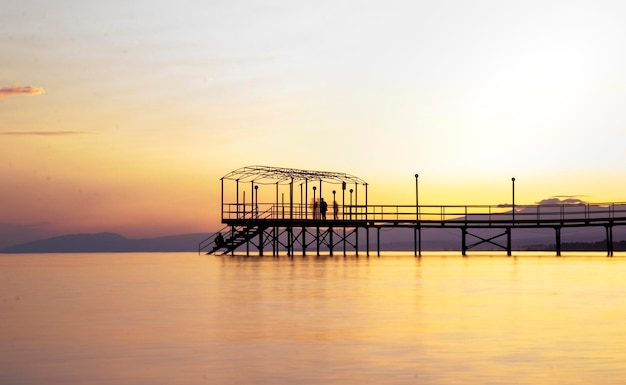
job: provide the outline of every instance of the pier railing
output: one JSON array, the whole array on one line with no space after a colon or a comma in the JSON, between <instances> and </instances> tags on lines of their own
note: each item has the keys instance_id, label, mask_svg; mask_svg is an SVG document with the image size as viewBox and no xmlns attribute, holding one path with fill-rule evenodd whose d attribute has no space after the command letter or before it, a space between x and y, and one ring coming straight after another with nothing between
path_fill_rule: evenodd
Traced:
<instances>
[{"instance_id":1,"label":"pier railing","mask_svg":"<svg viewBox=\"0 0 626 385\"><path fill-rule=\"evenodd\" d=\"M444 205L421 205L417 207L413 205L339 205L336 209L330 204L326 213L326 220L353 221L415 224L420 223L493 223L538 224L556 222L578 221L582 223L605 220L626 220L626 202L620 203L558 204L526 205ZM223 205L222 220L282 220L317 221L322 220L319 208L309 204L292 204L260 203L254 205L229 203Z\"/></svg>"}]
</instances>

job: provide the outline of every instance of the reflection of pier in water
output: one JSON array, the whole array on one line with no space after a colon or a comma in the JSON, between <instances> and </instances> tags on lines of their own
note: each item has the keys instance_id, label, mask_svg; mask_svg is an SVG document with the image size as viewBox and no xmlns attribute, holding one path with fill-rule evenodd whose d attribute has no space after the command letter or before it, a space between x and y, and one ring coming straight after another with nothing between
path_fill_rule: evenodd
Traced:
<instances>
[{"instance_id":1,"label":"reflection of pier in water","mask_svg":"<svg viewBox=\"0 0 626 385\"><path fill-rule=\"evenodd\" d=\"M380 255L380 231L386 228L413 228L414 254L421 255L422 230L432 228L459 229L461 237L461 251L464 256L469 249L485 244L489 244L507 251L507 255L511 255L511 229L554 229L557 256L561 254L561 229L576 227L605 227L606 249L609 256L613 256L613 226L626 225L626 203L535 205L516 205L514 201L509 205L477 205L445 206L419 205L419 193L416 173L416 203L412 205L376 205L368 203L368 184L360 178L343 173L258 166L252 166L235 170L222 177L222 223L227 225L219 232L225 234L225 243L215 246L216 232L199 244L199 251L224 255L243 248L248 256L252 247L260 255L270 248L273 256L284 250L290 255L300 252L305 256L311 249L318 255L322 252L333 254L340 251L345 255L350 249L359 254L359 237L364 237L365 253L370 256L370 230L375 229L377 254ZM495 229L496 235L488 237L477 236L476 230ZM328 210L325 214L321 200L327 201ZM234 200L225 201L227 196Z\"/></svg>"}]
</instances>

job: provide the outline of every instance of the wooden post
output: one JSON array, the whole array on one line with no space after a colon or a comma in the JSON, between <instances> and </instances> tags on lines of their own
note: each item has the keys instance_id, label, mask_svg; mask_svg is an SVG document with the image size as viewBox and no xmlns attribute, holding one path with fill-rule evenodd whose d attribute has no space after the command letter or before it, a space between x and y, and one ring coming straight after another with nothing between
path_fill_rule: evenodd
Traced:
<instances>
[{"instance_id":1,"label":"wooden post","mask_svg":"<svg viewBox=\"0 0 626 385\"><path fill-rule=\"evenodd\" d=\"M330 234L329 235L329 250L330 256L333 256L333 245L334 247L333 235L334 231L332 227L330 227L329 230Z\"/></svg>"},{"instance_id":2,"label":"wooden post","mask_svg":"<svg viewBox=\"0 0 626 385\"><path fill-rule=\"evenodd\" d=\"M511 228L509 227L506 228L507 244L507 256L511 256L512 252L511 243Z\"/></svg>"},{"instance_id":3,"label":"wooden post","mask_svg":"<svg viewBox=\"0 0 626 385\"><path fill-rule=\"evenodd\" d=\"M422 246L421 241L422 240L421 233L421 226L418 222L418 256L421 257Z\"/></svg>"},{"instance_id":4,"label":"wooden post","mask_svg":"<svg viewBox=\"0 0 626 385\"><path fill-rule=\"evenodd\" d=\"M607 255L607 256L612 258L613 254L613 242L612 225L610 224L605 226L606 232Z\"/></svg>"},{"instance_id":5,"label":"wooden post","mask_svg":"<svg viewBox=\"0 0 626 385\"><path fill-rule=\"evenodd\" d=\"M316 251L318 257L320 254L320 230L319 226L316 226Z\"/></svg>"},{"instance_id":6,"label":"wooden post","mask_svg":"<svg viewBox=\"0 0 626 385\"><path fill-rule=\"evenodd\" d=\"M466 256L467 248L466 241L467 229L466 227L462 227L461 229L462 233L462 256Z\"/></svg>"}]
</instances>

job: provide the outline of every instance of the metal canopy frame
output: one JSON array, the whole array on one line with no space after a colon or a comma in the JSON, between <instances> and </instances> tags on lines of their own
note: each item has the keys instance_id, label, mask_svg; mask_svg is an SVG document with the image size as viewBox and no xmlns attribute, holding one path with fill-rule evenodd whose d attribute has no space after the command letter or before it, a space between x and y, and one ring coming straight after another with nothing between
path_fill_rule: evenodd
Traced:
<instances>
[{"instance_id":1,"label":"metal canopy frame","mask_svg":"<svg viewBox=\"0 0 626 385\"><path fill-rule=\"evenodd\" d=\"M250 239L255 236L259 236L258 247L260 254L267 239L273 246L274 254L278 250L281 234L286 234L287 239L285 245L289 253L293 253L294 244L300 243L304 253L307 247L306 234L311 234L306 227L310 225L316 229L314 237L317 251L328 235L328 244L334 246L333 237L333 224L343 228L343 236L338 235L345 248L350 236L355 236L354 245L358 245L358 223L354 220L358 214L367 217L368 197L368 183L362 179L348 173L297 169L256 165L243 167L230 172L221 178L222 190L221 194L222 214L222 223L226 223L231 227L230 248L232 252L244 241L248 247ZM328 184L341 186L337 189L332 189L333 220L326 221L326 210L321 210L323 199L323 186ZM235 201L225 202L225 184L230 185L227 189L229 194L235 192ZM359 184L365 188L364 204L358 197ZM259 185L272 185L271 189L261 188L265 196L259 199ZM300 235L294 228L296 221L301 228ZM346 195L349 191L349 205L346 205ZM275 195L268 200L268 190ZM293 189L300 186L299 196ZM338 191L341 203L335 199ZM310 187L313 199L309 201ZM246 202L246 189L250 198ZM319 228L325 227L326 231Z\"/></svg>"},{"instance_id":2,"label":"metal canopy frame","mask_svg":"<svg viewBox=\"0 0 626 385\"><path fill-rule=\"evenodd\" d=\"M309 181L320 180L334 184L340 184L344 182L349 182L364 185L368 183L361 178L345 173L324 171L306 170L255 165L256 166L246 166L230 172L222 177L222 180L233 180L241 182L253 182L256 184L287 184L302 181Z\"/></svg>"}]
</instances>

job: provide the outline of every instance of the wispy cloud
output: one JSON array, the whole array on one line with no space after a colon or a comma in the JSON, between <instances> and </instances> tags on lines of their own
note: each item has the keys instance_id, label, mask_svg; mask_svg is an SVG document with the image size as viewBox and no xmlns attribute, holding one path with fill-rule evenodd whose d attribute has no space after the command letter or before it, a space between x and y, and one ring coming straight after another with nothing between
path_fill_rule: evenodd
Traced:
<instances>
[{"instance_id":1,"label":"wispy cloud","mask_svg":"<svg viewBox=\"0 0 626 385\"><path fill-rule=\"evenodd\" d=\"M37 87L28 85L23 85L15 84L17 85L8 86L0 88L0 98L6 98L16 96L26 96L39 95L45 92L42 88Z\"/></svg>"},{"instance_id":2,"label":"wispy cloud","mask_svg":"<svg viewBox=\"0 0 626 385\"><path fill-rule=\"evenodd\" d=\"M89 132L79 131L12 131L10 132L0 132L0 135L11 136L62 136L83 135L93 134Z\"/></svg>"}]
</instances>

